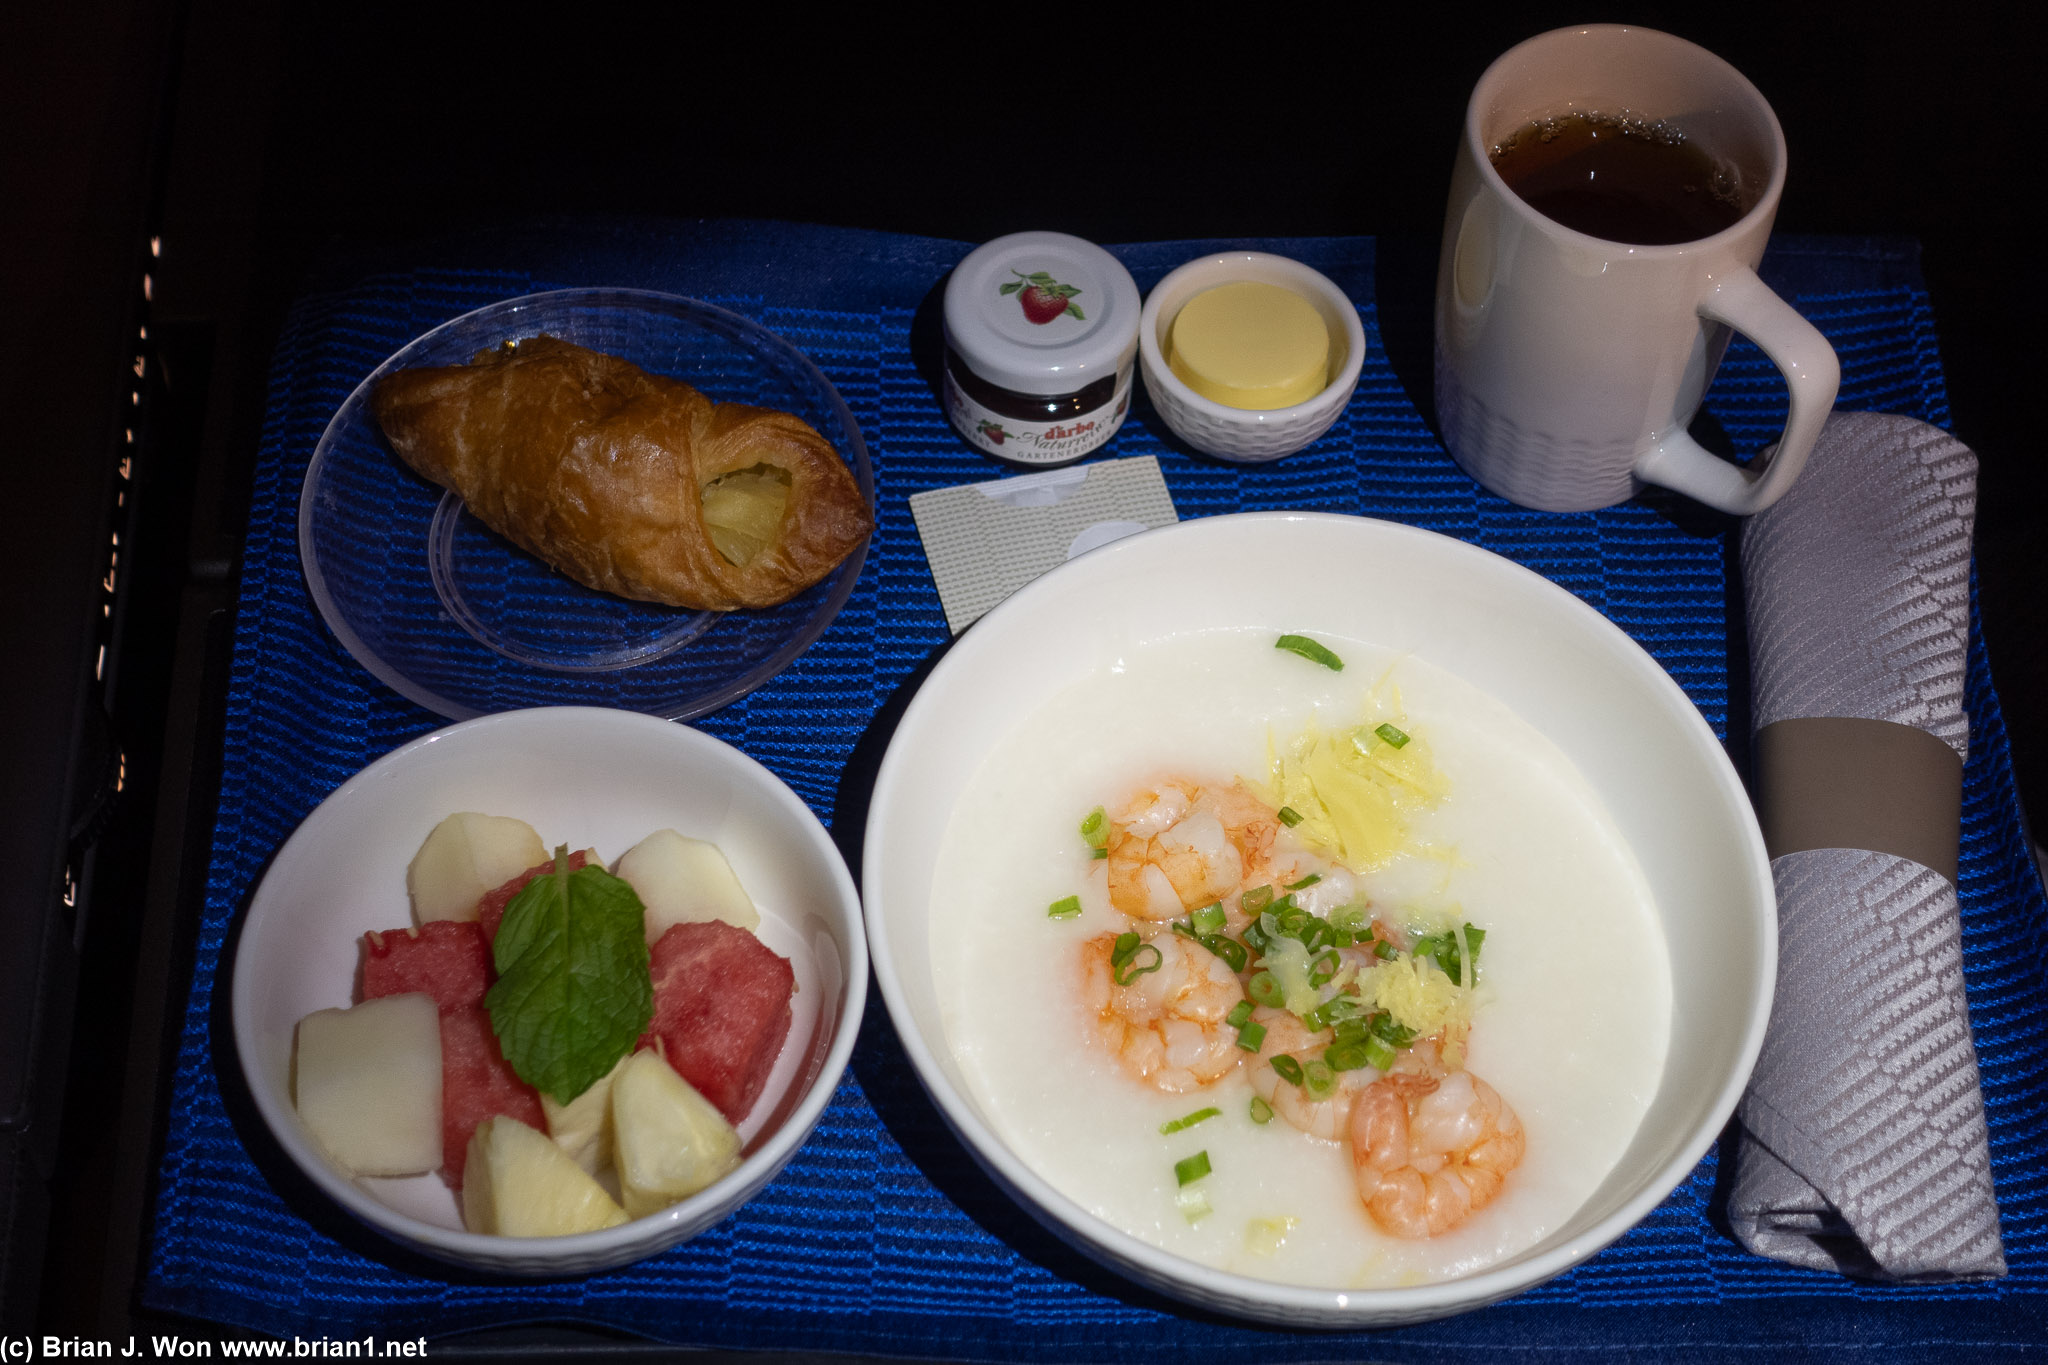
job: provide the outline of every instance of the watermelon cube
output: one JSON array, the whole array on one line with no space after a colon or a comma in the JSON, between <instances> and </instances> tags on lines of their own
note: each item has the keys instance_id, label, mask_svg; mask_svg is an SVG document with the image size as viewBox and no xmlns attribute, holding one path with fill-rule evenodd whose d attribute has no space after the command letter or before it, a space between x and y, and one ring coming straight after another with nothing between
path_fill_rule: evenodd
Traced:
<instances>
[{"instance_id":1,"label":"watermelon cube","mask_svg":"<svg viewBox=\"0 0 2048 1365\"><path fill-rule=\"evenodd\" d=\"M443 1076L442 1101L443 1173L448 1183L459 1190L472 1133L486 1119L503 1114L545 1133L546 1121L537 1091L520 1079L504 1056L486 1010L477 1007L444 1012L440 1019Z\"/></svg>"},{"instance_id":2,"label":"watermelon cube","mask_svg":"<svg viewBox=\"0 0 2048 1365\"><path fill-rule=\"evenodd\" d=\"M441 1013L481 1007L492 976L490 950L477 922L440 920L413 928L367 933L363 940L360 1001L415 992L431 995Z\"/></svg>"},{"instance_id":3,"label":"watermelon cube","mask_svg":"<svg viewBox=\"0 0 2048 1365\"><path fill-rule=\"evenodd\" d=\"M794 976L790 963L745 930L719 920L674 924L651 948L655 1014L638 1046L661 1048L668 1063L736 1126L748 1115L765 1085L791 1025Z\"/></svg>"}]
</instances>

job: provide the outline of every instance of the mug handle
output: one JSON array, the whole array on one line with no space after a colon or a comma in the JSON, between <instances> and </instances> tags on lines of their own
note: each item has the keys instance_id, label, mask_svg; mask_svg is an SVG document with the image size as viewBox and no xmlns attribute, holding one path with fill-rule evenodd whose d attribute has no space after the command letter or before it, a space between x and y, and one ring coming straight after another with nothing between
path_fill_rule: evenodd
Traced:
<instances>
[{"instance_id":1,"label":"mug handle","mask_svg":"<svg viewBox=\"0 0 2048 1365\"><path fill-rule=\"evenodd\" d=\"M1678 491L1708 505L1740 516L1763 511L1784 494L1804 465L1839 390L1839 359L1819 331L1770 289L1747 267L1739 267L1716 283L1697 311L1706 319L1727 324L1750 338L1782 371L1790 393L1790 411L1780 439L1745 469L1713 455L1691 438L1681 425L1639 458L1633 470L1637 478Z\"/></svg>"}]
</instances>

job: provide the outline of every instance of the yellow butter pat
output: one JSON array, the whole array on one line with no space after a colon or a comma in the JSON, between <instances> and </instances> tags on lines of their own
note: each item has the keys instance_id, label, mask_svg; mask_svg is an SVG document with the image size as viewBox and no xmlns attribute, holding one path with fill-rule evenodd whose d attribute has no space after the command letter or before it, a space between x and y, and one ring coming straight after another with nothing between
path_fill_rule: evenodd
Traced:
<instances>
[{"instance_id":1,"label":"yellow butter pat","mask_svg":"<svg viewBox=\"0 0 2048 1365\"><path fill-rule=\"evenodd\" d=\"M1181 310L1171 328L1168 368L1194 391L1223 405L1248 410L1267 410L1290 406L1316 396L1328 383L1330 339L1323 317L1305 297L1289 289L1261 282L1240 281L1211 288L1195 296Z\"/></svg>"}]
</instances>

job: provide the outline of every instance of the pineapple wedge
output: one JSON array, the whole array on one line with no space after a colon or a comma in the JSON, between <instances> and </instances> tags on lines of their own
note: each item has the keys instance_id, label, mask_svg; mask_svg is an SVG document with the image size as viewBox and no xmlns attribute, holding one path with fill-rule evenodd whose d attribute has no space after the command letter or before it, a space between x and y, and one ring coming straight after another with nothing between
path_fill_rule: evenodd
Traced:
<instances>
[{"instance_id":1,"label":"pineapple wedge","mask_svg":"<svg viewBox=\"0 0 2048 1365\"><path fill-rule=\"evenodd\" d=\"M551 1139L586 1172L594 1175L611 1161L612 1131L610 1093L613 1082L628 1061L623 1057L614 1068L566 1105L543 1092L540 1100Z\"/></svg>"},{"instance_id":2,"label":"pineapple wedge","mask_svg":"<svg viewBox=\"0 0 2048 1365\"><path fill-rule=\"evenodd\" d=\"M573 1160L547 1136L516 1119L501 1115L486 1120L476 1128L469 1147L462 1194L464 1222L470 1231L510 1237L560 1236L605 1229L629 1221L626 1212Z\"/></svg>"},{"instance_id":3,"label":"pineapple wedge","mask_svg":"<svg viewBox=\"0 0 2048 1365\"><path fill-rule=\"evenodd\" d=\"M666 829L646 836L619 859L616 875L631 885L645 907L646 938L651 946L674 924L718 919L755 933L761 917L717 845Z\"/></svg>"},{"instance_id":4,"label":"pineapple wedge","mask_svg":"<svg viewBox=\"0 0 2048 1365\"><path fill-rule=\"evenodd\" d=\"M635 1218L646 1216L708 1186L739 1163L741 1142L737 1129L654 1050L632 1053L611 1086L614 1136L614 1158L626 1211Z\"/></svg>"},{"instance_id":5,"label":"pineapple wedge","mask_svg":"<svg viewBox=\"0 0 2048 1365\"><path fill-rule=\"evenodd\" d=\"M477 919L480 898L514 876L547 860L547 851L536 831L523 820L461 811L445 818L431 831L407 868L407 884L417 922Z\"/></svg>"}]
</instances>

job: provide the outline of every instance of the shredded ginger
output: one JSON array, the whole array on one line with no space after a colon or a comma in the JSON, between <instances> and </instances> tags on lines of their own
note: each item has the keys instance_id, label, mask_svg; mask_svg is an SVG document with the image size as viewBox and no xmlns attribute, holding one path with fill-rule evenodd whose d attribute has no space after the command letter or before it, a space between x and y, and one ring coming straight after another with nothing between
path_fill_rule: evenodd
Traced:
<instances>
[{"instance_id":1,"label":"shredded ginger","mask_svg":"<svg viewBox=\"0 0 2048 1365\"><path fill-rule=\"evenodd\" d=\"M1396 1022L1423 1037L1446 1033L1470 1022L1472 992L1454 984L1432 961L1404 956L1375 964L1359 975L1360 993L1376 1007L1387 1011Z\"/></svg>"},{"instance_id":2,"label":"shredded ginger","mask_svg":"<svg viewBox=\"0 0 2048 1365\"><path fill-rule=\"evenodd\" d=\"M1408 846L1410 814L1432 808L1449 792L1448 782L1434 764L1428 744L1411 730L1396 708L1379 704L1376 694L1368 696L1365 716L1357 727L1327 731L1311 726L1282 749L1270 746L1270 778L1258 791L1274 807L1287 807L1301 817L1294 833L1357 871L1372 871L1385 866ZM1375 732L1377 724L1389 720L1410 738L1397 748Z\"/></svg>"}]
</instances>

